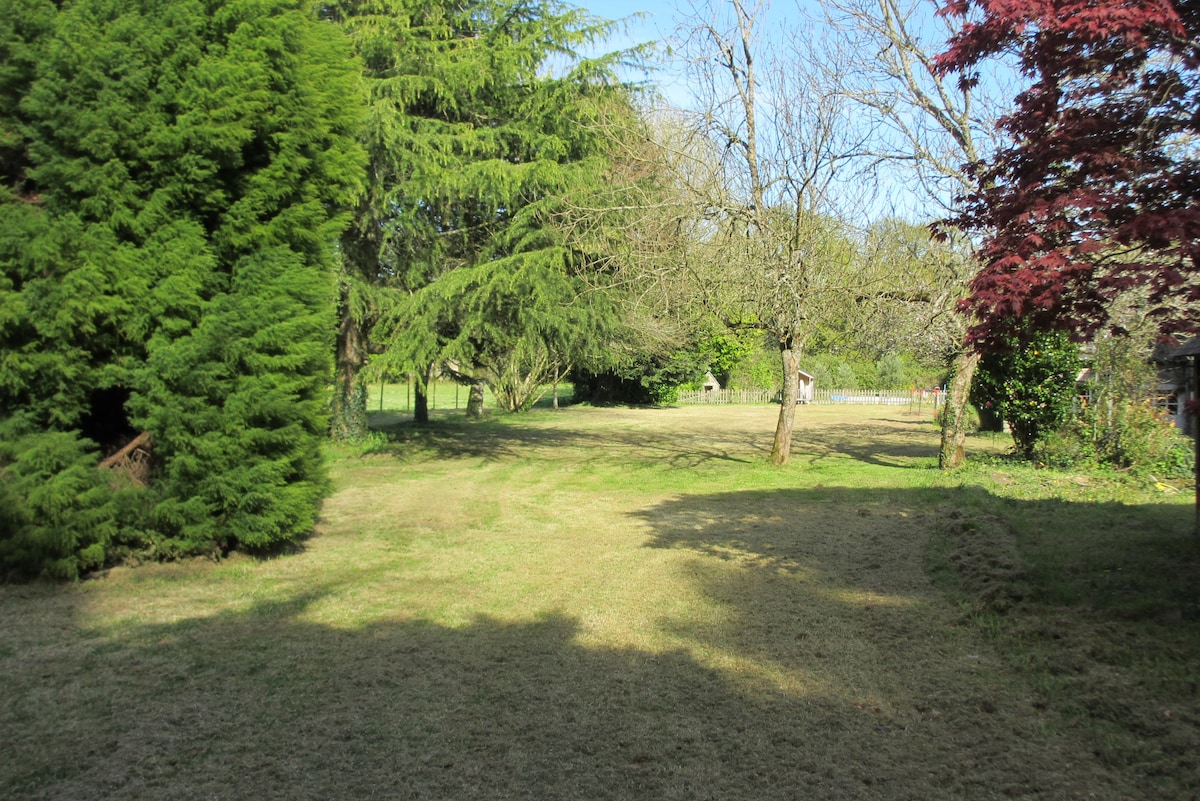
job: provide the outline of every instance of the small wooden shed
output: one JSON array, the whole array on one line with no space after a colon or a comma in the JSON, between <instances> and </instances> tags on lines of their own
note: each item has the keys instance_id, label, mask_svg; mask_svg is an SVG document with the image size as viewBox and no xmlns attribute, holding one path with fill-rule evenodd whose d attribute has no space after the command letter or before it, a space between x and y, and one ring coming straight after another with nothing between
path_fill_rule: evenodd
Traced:
<instances>
[{"instance_id":1,"label":"small wooden shed","mask_svg":"<svg viewBox=\"0 0 1200 801\"><path fill-rule=\"evenodd\" d=\"M722 388L719 382L712 373L709 371L705 373L704 381L702 383L702 390L706 393L722 390Z\"/></svg>"},{"instance_id":2,"label":"small wooden shed","mask_svg":"<svg viewBox=\"0 0 1200 801\"><path fill-rule=\"evenodd\" d=\"M798 403L809 403L813 401L814 397L814 376L801 369L798 372Z\"/></svg>"}]
</instances>

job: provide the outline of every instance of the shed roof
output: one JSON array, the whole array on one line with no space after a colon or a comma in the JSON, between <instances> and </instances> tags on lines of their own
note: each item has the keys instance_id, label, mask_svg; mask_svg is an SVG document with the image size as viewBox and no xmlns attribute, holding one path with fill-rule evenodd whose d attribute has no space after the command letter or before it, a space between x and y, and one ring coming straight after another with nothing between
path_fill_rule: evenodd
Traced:
<instances>
[{"instance_id":1,"label":"shed roof","mask_svg":"<svg viewBox=\"0 0 1200 801\"><path fill-rule=\"evenodd\" d=\"M1200 356L1200 336L1195 336L1175 350L1172 355L1172 358L1177 359Z\"/></svg>"}]
</instances>

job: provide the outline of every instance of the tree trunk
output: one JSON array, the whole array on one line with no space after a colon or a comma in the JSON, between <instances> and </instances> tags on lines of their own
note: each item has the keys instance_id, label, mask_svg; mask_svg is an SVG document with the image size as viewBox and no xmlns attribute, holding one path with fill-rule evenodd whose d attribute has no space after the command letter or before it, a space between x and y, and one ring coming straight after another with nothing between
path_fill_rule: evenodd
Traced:
<instances>
[{"instance_id":1,"label":"tree trunk","mask_svg":"<svg viewBox=\"0 0 1200 801\"><path fill-rule=\"evenodd\" d=\"M426 365L423 375L417 375L414 384L413 421L419 425L427 425L430 421L429 396L429 387L431 383L434 365Z\"/></svg>"},{"instance_id":2,"label":"tree trunk","mask_svg":"<svg viewBox=\"0 0 1200 801\"><path fill-rule=\"evenodd\" d=\"M414 388L413 419L414 423L421 425L429 424L430 418L428 392L425 386L418 382Z\"/></svg>"},{"instance_id":3,"label":"tree trunk","mask_svg":"<svg viewBox=\"0 0 1200 801\"><path fill-rule=\"evenodd\" d=\"M976 368L980 360L980 354L972 349L964 349L954 360L951 379L942 420L941 443L939 454L939 468L950 469L961 466L965 461L964 443L967 431L967 408L971 385Z\"/></svg>"},{"instance_id":4,"label":"tree trunk","mask_svg":"<svg viewBox=\"0 0 1200 801\"><path fill-rule=\"evenodd\" d=\"M781 363L783 374L783 386L780 411L771 454L770 462L775 465L785 465L790 458L795 414L799 391L798 365L799 355L790 341L780 343Z\"/></svg>"},{"instance_id":5,"label":"tree trunk","mask_svg":"<svg viewBox=\"0 0 1200 801\"><path fill-rule=\"evenodd\" d=\"M1194 533L1196 537L1200 538L1200 417L1194 409L1191 414L1192 421L1192 434L1194 441L1194 459L1193 474L1195 485L1195 526ZM1200 354L1193 354L1191 358L1193 371L1192 380L1192 387L1193 403L1200 398Z\"/></svg>"},{"instance_id":6,"label":"tree trunk","mask_svg":"<svg viewBox=\"0 0 1200 801\"><path fill-rule=\"evenodd\" d=\"M367 387L358 377L367 360L368 346L366 331L350 312L344 297L340 308L341 322L337 335L334 392L331 407L331 438L340 441L361 440L367 433Z\"/></svg>"},{"instance_id":7,"label":"tree trunk","mask_svg":"<svg viewBox=\"0 0 1200 801\"><path fill-rule=\"evenodd\" d=\"M466 413L469 419L482 419L483 415L484 395L485 382L483 378L476 377L471 383Z\"/></svg>"}]
</instances>

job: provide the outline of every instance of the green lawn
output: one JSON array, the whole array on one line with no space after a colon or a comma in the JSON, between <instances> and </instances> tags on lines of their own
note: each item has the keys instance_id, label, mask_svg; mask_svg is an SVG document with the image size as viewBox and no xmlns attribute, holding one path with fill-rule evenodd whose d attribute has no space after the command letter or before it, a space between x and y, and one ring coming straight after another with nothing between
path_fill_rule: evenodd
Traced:
<instances>
[{"instance_id":1,"label":"green lawn","mask_svg":"<svg viewBox=\"0 0 1200 801\"><path fill-rule=\"evenodd\" d=\"M291 554L115 569L77 585L0 586L0 799L111 799L1189 799L1200 791L1200 720L1195 676L1200 653L1200 561L1188 493L1167 494L1126 480L1032 469L990 457L1008 443L984 438L970 444L976 465L948 476L935 469L936 432L930 420L885 407L800 408L793 463L781 470L765 465L777 407L707 407L652 410L575 408L469 422L449 413L416 430L398 413L375 415L389 439L331 452L334 487L315 535Z\"/></svg>"}]
</instances>

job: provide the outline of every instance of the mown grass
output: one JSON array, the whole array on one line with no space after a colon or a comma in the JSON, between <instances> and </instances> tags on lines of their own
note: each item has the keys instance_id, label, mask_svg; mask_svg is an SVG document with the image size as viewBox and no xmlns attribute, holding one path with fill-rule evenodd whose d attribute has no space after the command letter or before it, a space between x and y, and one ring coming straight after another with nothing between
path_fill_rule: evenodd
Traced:
<instances>
[{"instance_id":1,"label":"mown grass","mask_svg":"<svg viewBox=\"0 0 1200 801\"><path fill-rule=\"evenodd\" d=\"M948 476L935 469L936 434L930 421L892 409L801 409L794 462L782 471L765 465L775 409L743 407L644 410L575 408L469 422L442 415L426 430L382 414L387 437L332 453L334 487L317 534L291 554L118 569L78 585L0 587L0 798L763 799L1191 798L1198 790L1195 667L1199 653L1195 543L1187 499L1097 477L1032 470L997 459ZM972 450L999 453L1006 444L983 439Z\"/></svg>"},{"instance_id":2,"label":"mown grass","mask_svg":"<svg viewBox=\"0 0 1200 801\"><path fill-rule=\"evenodd\" d=\"M1036 469L1028 465L997 461L975 467L975 493L990 486L999 497L979 505L975 514L944 530L934 545L931 565L951 593L958 594L969 616L995 640L1003 656L1032 682L1038 705L1062 713L1062 724L1084 732L1097 758L1140 778L1156 791L1147 797L1192 798L1200 785L1200 722L1197 666L1200 662L1200 544L1182 510L1191 511L1192 493L1152 488L1117 474L1086 475Z\"/></svg>"}]
</instances>

